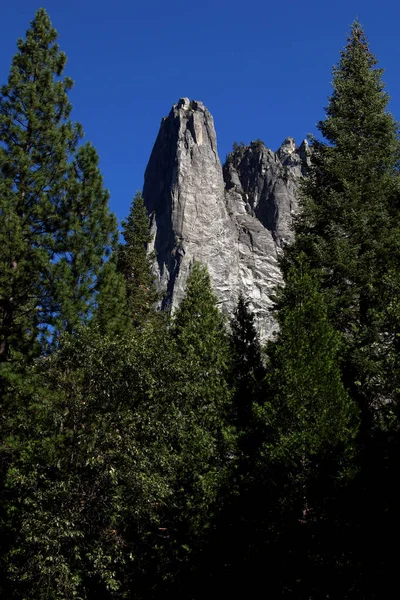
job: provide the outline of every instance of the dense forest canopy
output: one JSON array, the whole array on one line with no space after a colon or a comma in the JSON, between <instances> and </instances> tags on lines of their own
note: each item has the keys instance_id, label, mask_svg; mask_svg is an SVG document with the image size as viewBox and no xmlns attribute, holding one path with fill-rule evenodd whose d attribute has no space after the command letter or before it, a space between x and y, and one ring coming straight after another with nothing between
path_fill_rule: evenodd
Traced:
<instances>
[{"instance_id":1,"label":"dense forest canopy","mask_svg":"<svg viewBox=\"0 0 400 600\"><path fill-rule=\"evenodd\" d=\"M280 262L285 285L276 289L274 311L280 329L276 339L261 347L247 298L241 297L229 323L220 312L205 265L193 264L182 303L172 315L157 310L159 295L153 280L149 220L140 192L135 195L119 241L116 219L110 210L95 147L82 141L83 127L71 120L69 94L74 82L63 75L66 59L45 9L39 9L13 59L8 80L0 90L0 594L5 598L54 599L152 599L170 597L195 600L209 594L242 598L367 599L391 597L396 584L397 552L390 543L399 533L397 474L400 455L399 409L400 365L400 146L397 123L390 113L381 73L360 23L355 22L333 73L333 88L324 120L319 123L320 138L311 139L310 167L300 190L301 210L294 224L295 241L285 249Z\"/></svg>"}]
</instances>

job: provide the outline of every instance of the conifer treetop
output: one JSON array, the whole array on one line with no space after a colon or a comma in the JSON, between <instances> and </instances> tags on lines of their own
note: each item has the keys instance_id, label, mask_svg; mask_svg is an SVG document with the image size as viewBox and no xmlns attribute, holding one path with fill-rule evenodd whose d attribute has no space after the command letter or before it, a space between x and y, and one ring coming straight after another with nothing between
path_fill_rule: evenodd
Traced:
<instances>
[{"instance_id":1,"label":"conifer treetop","mask_svg":"<svg viewBox=\"0 0 400 600\"><path fill-rule=\"evenodd\" d=\"M375 56L370 50L368 40L360 23L356 20L352 26L345 48L341 52L339 63L333 67L333 91L326 109L326 119L318 123L318 128L326 139L332 144L350 154L349 158L355 158L360 155L365 156L373 150L386 149L390 155L397 150L397 146L394 133L398 129L392 115L388 111L389 96L385 89L385 85L382 79L383 69L377 67L378 62Z\"/></svg>"}]
</instances>

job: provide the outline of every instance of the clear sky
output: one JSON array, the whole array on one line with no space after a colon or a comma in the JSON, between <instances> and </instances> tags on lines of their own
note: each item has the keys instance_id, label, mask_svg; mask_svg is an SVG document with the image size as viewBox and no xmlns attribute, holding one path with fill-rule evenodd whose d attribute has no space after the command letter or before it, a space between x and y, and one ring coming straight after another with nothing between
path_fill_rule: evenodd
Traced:
<instances>
[{"instance_id":1,"label":"clear sky","mask_svg":"<svg viewBox=\"0 0 400 600\"><path fill-rule=\"evenodd\" d=\"M0 82L6 81L17 38L23 36L37 8L45 6L59 34L59 45L69 56L66 73L74 79L75 87L71 94L73 118L83 124L87 138L94 143L100 155L105 182L111 193L111 206L120 219L126 216L132 196L142 186L144 171L162 118L181 96L203 101L215 118L220 157L223 161L234 140L248 142L259 137L272 149L277 149L285 137L293 136L299 144L308 132L315 132L315 124L323 115L330 89L331 69L345 43L351 22L357 17L364 26L372 49L384 70L387 89L392 98L391 111L400 120L400 45L399 41L400 3L395 0L338 0L334 1L314 0L212 0L2 0L0 28Z\"/></svg>"}]
</instances>

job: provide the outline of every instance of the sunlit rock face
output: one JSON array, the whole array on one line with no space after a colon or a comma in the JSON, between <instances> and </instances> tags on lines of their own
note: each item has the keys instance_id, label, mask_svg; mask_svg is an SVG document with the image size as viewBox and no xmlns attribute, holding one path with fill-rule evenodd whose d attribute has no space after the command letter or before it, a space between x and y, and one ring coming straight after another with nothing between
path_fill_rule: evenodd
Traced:
<instances>
[{"instance_id":1,"label":"sunlit rock face","mask_svg":"<svg viewBox=\"0 0 400 600\"><path fill-rule=\"evenodd\" d=\"M162 307L175 309L183 297L187 278L193 263L197 261L208 266L213 287L223 312L231 315L241 291L249 301L262 339L269 338L275 326L270 310L272 290L282 280L277 259L281 247L292 238L291 224L298 205L297 197L298 185L307 165L309 152L306 141L297 149L292 138L287 138L277 152L267 149L262 142L254 142L247 146L237 146L229 156L223 168L219 159L213 118L202 103L182 98L163 120L146 170L143 194L151 220L153 240L150 250L156 250L154 269L159 287L163 294Z\"/></svg>"}]
</instances>

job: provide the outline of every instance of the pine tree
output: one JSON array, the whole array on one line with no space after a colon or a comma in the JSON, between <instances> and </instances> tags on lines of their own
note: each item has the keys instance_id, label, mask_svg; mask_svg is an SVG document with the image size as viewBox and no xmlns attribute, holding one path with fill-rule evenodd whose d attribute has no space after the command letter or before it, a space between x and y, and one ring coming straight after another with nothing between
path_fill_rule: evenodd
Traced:
<instances>
[{"instance_id":1,"label":"pine tree","mask_svg":"<svg viewBox=\"0 0 400 600\"><path fill-rule=\"evenodd\" d=\"M350 451L354 435L357 412L343 385L341 371L341 338L329 322L324 296L318 289L319 282L316 274L307 270L307 263L300 256L298 264L287 273L284 289L278 303L279 338L276 343L269 342L269 387L275 399L266 405L266 412L273 411L279 438L276 450L291 461L297 456L304 465L313 455L321 458L321 454L338 446Z\"/></svg>"},{"instance_id":2,"label":"pine tree","mask_svg":"<svg viewBox=\"0 0 400 600\"><path fill-rule=\"evenodd\" d=\"M48 294L54 298L54 308L52 324L52 338L57 338L62 331L73 332L80 325L88 322L93 315L99 302L97 296L101 287L103 313L105 300L104 295L108 296L113 305L108 312L115 318L123 317L124 308L124 298L117 292L120 286L116 280L117 276L107 264L109 254L116 249L118 233L115 216L110 212L108 203L109 197L108 191L104 189L102 176L98 166L99 160L96 149L88 143L79 148L69 170L67 196L62 206L63 216L63 226L57 233L56 245L57 253L53 260L51 278L49 282Z\"/></svg>"},{"instance_id":3,"label":"pine tree","mask_svg":"<svg viewBox=\"0 0 400 600\"><path fill-rule=\"evenodd\" d=\"M148 214L141 193L137 192L132 203L127 220L122 222L125 244L120 244L118 250L118 261L117 265L118 271L124 275L129 310L134 326L142 326L155 312L155 306L159 296L155 288L151 267L153 254L146 252L151 239Z\"/></svg>"},{"instance_id":4,"label":"pine tree","mask_svg":"<svg viewBox=\"0 0 400 600\"><path fill-rule=\"evenodd\" d=\"M93 312L98 279L102 274L107 257L117 241L116 219L108 209L108 192L104 189L97 153L89 143L77 149L83 128L69 119L71 108L67 95L73 84L70 78L61 79L67 58L56 45L57 34L45 10L39 9L24 40L18 40L18 51L13 60L8 83L1 88L0 99L0 340L0 363L12 357L17 359L38 351L38 342L56 341L64 330L73 331L80 322L87 322Z\"/></svg>"},{"instance_id":5,"label":"pine tree","mask_svg":"<svg viewBox=\"0 0 400 600\"><path fill-rule=\"evenodd\" d=\"M233 431L229 457L226 461L225 468L227 475L218 493L217 504L206 548L200 553L196 570L197 579L195 586L198 591L197 597L203 597L211 586L223 596L246 597L253 594L253 589L260 589L258 580L252 585L253 578L250 574L254 560L253 552L256 545L257 531L268 513L263 476L259 468L259 454L265 440L266 429L259 414L266 399L265 378L266 372L259 338L255 327L254 316L246 299L241 294L230 322L230 381L232 397L227 414L227 420Z\"/></svg>"},{"instance_id":6,"label":"pine tree","mask_svg":"<svg viewBox=\"0 0 400 600\"><path fill-rule=\"evenodd\" d=\"M59 340L62 331L75 331L81 322L87 322L96 308L99 296L105 297L105 289L115 299L115 290L110 289L108 254L115 245L117 236L116 223L108 208L108 193L104 190L96 151L89 143L77 149L83 129L68 118L72 109L67 96L73 82L68 77L62 78L66 58L56 44L57 34L44 9L39 9L24 40L18 40L18 51L13 60L8 81L0 90L0 364L1 428L4 436L15 437L13 418L23 414L23 402L16 390L20 384L29 388L26 363L41 351L41 344ZM0 452L1 473L0 528L4 522L4 504L3 483L13 469L15 456L8 443L1 443ZM2 545L7 547L8 539L1 531ZM104 290L99 294L100 278Z\"/></svg>"},{"instance_id":7,"label":"pine tree","mask_svg":"<svg viewBox=\"0 0 400 600\"><path fill-rule=\"evenodd\" d=\"M324 293L320 291L319 272L308 268L306 257L300 255L285 276L285 286L277 296L277 315L280 328L278 341L268 343L268 391L262 411L268 435L262 445L263 469L265 479L273 473L270 485L276 494L275 506L271 512L270 522L275 524L265 536L271 535L273 544L261 544L260 555L275 548L273 560L284 562L287 567L284 580L276 579L277 593L282 594L284 589L299 598L324 597L332 592L333 572L328 570L339 566L331 563L331 555L337 550L333 517L331 506L341 487L351 475L358 429L358 407L345 388L341 373L343 350L342 338L330 322ZM321 596L312 596L316 589Z\"/></svg>"},{"instance_id":8,"label":"pine tree","mask_svg":"<svg viewBox=\"0 0 400 600\"><path fill-rule=\"evenodd\" d=\"M389 98L385 91L382 76L360 24L356 22L338 64L333 70L333 90L324 120L317 125L327 142L312 140L311 167L302 190L302 211L297 220L295 242L285 253L282 265L286 287L279 301L279 318L282 328L281 341L275 349L280 366L274 379L282 382L275 394L281 398L282 448L291 448L288 457L298 448L313 450L315 459L309 454L297 476L310 498L304 518L308 539L303 537L301 554L313 556L311 563L302 566L304 587L296 596L309 598L312 588L316 597L380 598L393 583L391 554L383 551L398 528L396 502L391 481L395 475L392 469L398 454L399 315L400 270L399 189L399 145L397 124L387 109ZM343 477L340 485L333 485L341 459L334 449L338 441L343 445L342 458L355 446L351 477ZM326 398L333 410L327 412L325 403L321 401L320 414L310 411L308 400L319 396ZM346 397L350 416L356 406L360 414L359 433L345 415ZM291 352L289 341L296 341Z\"/></svg>"},{"instance_id":9,"label":"pine tree","mask_svg":"<svg viewBox=\"0 0 400 600\"><path fill-rule=\"evenodd\" d=\"M231 337L230 335L232 358L232 376L235 393L233 404L234 410L234 420L239 430L247 430L253 419L252 413L254 403L262 404L264 391L262 383L265 376L265 367L263 363L261 346L254 322L254 316L249 307L249 303L241 294L231 322Z\"/></svg>"},{"instance_id":10,"label":"pine tree","mask_svg":"<svg viewBox=\"0 0 400 600\"><path fill-rule=\"evenodd\" d=\"M212 290L210 278L207 269L199 263L195 263L188 278L186 286L185 296L175 314L173 321L173 331L180 349L194 376L199 375L199 384L206 395L212 403L217 402L214 406L207 406L207 402L195 408L200 411L206 409L207 413L211 408L211 414L223 407L224 393L219 399L214 392L214 383L219 383L223 381L229 364L229 348L225 320L217 305L217 300Z\"/></svg>"},{"instance_id":11,"label":"pine tree","mask_svg":"<svg viewBox=\"0 0 400 600\"><path fill-rule=\"evenodd\" d=\"M209 528L219 488L226 477L231 447L230 433L227 421L230 399L230 391L228 386L229 364L229 342L224 318L217 306L217 301L212 289L207 269L195 262L187 281L186 294L172 319L172 331L177 347L177 363L180 356L180 372L179 385L174 403L177 422L180 426L179 436L176 442L178 450L175 477L174 508L170 510L168 529L174 544L174 551L169 554L174 557L175 569L179 569L181 579L191 553L199 550Z\"/></svg>"},{"instance_id":12,"label":"pine tree","mask_svg":"<svg viewBox=\"0 0 400 600\"><path fill-rule=\"evenodd\" d=\"M210 445L207 451L214 452L213 448L221 434L230 400L230 394L227 383L229 368L229 343L224 318L217 306L217 300L212 290L210 279L207 269L196 262L187 280L185 296L173 317L172 331L182 358L187 380L182 390L183 402L183 410L193 420L192 425L198 428L200 436L204 433L204 439L209 441ZM199 463L201 469L206 468L206 461L203 465Z\"/></svg>"},{"instance_id":13,"label":"pine tree","mask_svg":"<svg viewBox=\"0 0 400 600\"><path fill-rule=\"evenodd\" d=\"M57 35L44 9L39 9L24 40L18 40L18 51L13 59L8 83L1 88L0 101L0 274L0 361L4 362L13 353L25 353L32 347L41 325L49 320L53 307L47 291L47 278L55 250L55 237L61 226L68 163L82 134L82 127L69 121L71 106L68 100L68 92L73 86L71 78L61 78L67 59L55 43Z\"/></svg>"},{"instance_id":14,"label":"pine tree","mask_svg":"<svg viewBox=\"0 0 400 600\"><path fill-rule=\"evenodd\" d=\"M302 199L303 210L296 226L296 242L287 254L283 267L287 272L292 262L303 251L311 266L321 270L321 288L326 291L329 315L334 328L341 333L347 345L346 383L358 397L365 414L372 404L382 404L394 399L394 386L388 385L389 370L398 362L396 358L399 328L397 299L400 290L399 265L399 189L398 168L400 153L397 124L387 109L389 99L384 89L381 69L376 68L377 61L371 52L360 24L356 22L338 64L333 70L333 93L326 111L326 119L317 125L328 143L313 140L311 170L303 188Z\"/></svg>"},{"instance_id":15,"label":"pine tree","mask_svg":"<svg viewBox=\"0 0 400 600\"><path fill-rule=\"evenodd\" d=\"M97 327L101 333L114 336L126 333L132 330L132 320L127 299L125 280L117 268L117 252L114 252L109 259L103 266L97 280L96 289L95 309L93 317L91 321L91 325Z\"/></svg>"}]
</instances>

